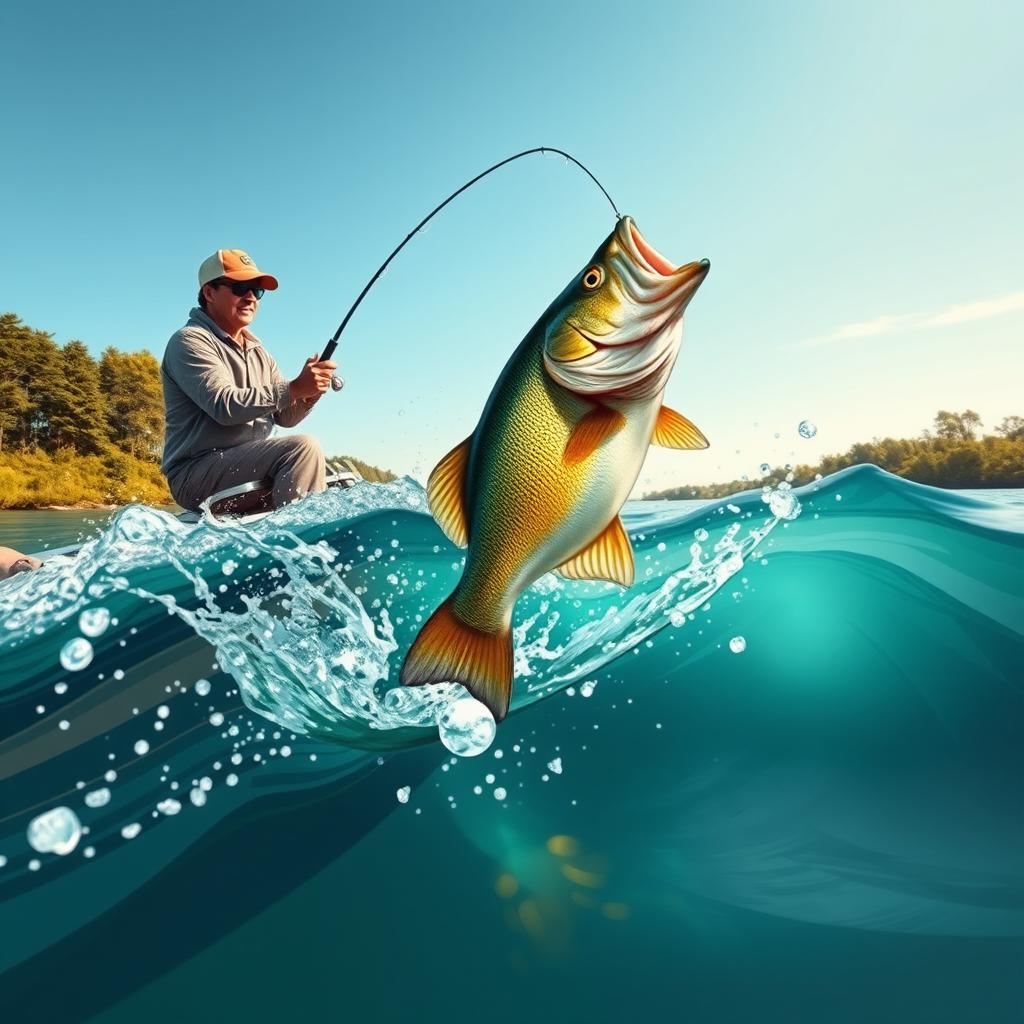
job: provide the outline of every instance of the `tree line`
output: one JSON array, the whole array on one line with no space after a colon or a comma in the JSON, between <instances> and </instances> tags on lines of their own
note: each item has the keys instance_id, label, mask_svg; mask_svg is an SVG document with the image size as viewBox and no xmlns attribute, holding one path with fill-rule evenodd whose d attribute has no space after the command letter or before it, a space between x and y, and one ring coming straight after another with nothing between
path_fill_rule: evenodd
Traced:
<instances>
[{"instance_id":1,"label":"tree line","mask_svg":"<svg viewBox=\"0 0 1024 1024\"><path fill-rule=\"evenodd\" d=\"M79 339L59 345L50 333L29 326L13 313L0 313L0 508L21 508L60 504L120 504L132 501L169 505L172 499L158 467L163 447L164 409L159 361L148 350L127 353L108 346L97 361ZM380 481L395 479L389 471L352 459L367 480Z\"/></svg>"},{"instance_id":2,"label":"tree line","mask_svg":"<svg viewBox=\"0 0 1024 1024\"><path fill-rule=\"evenodd\" d=\"M59 347L51 334L25 325L13 312L0 314L0 451L39 449L50 454L67 447L82 455L107 455L113 450L153 462L158 459L162 448L164 416L158 361L147 351L125 353L108 346L97 362L82 342L74 339Z\"/></svg>"},{"instance_id":3,"label":"tree line","mask_svg":"<svg viewBox=\"0 0 1024 1024\"><path fill-rule=\"evenodd\" d=\"M817 464L776 467L765 479L792 472L794 485L808 484L818 476L825 476L858 464L873 464L895 475L917 482L947 488L1007 488L1024 487L1024 417L1015 415L1004 417L993 433L978 436L983 423L977 413L969 409L962 412L940 410L935 416L932 428L924 430L919 437L907 439L884 437L854 444L846 452L826 456ZM743 479L707 485L688 485L643 495L649 499L716 498L751 489L761 481Z\"/></svg>"}]
</instances>

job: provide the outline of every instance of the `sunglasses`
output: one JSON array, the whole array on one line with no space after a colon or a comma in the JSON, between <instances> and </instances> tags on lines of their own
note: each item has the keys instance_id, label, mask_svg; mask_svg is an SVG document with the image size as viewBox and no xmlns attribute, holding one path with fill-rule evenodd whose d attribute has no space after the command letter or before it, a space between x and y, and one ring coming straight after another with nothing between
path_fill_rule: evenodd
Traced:
<instances>
[{"instance_id":1,"label":"sunglasses","mask_svg":"<svg viewBox=\"0 0 1024 1024\"><path fill-rule=\"evenodd\" d=\"M252 282L244 281L235 281L227 279L220 279L209 283L216 287L225 286L229 288L236 297L243 297L250 292L256 300L260 300L265 293L265 289L261 287L255 286Z\"/></svg>"}]
</instances>

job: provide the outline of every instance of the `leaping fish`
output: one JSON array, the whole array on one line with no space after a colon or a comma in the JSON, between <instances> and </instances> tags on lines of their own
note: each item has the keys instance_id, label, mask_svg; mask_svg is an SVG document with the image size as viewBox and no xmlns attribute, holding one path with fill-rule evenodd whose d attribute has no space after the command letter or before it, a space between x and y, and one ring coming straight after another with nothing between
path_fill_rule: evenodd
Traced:
<instances>
[{"instance_id":1,"label":"leaping fish","mask_svg":"<svg viewBox=\"0 0 1024 1024\"><path fill-rule=\"evenodd\" d=\"M459 681L501 721L509 709L513 679L512 611L521 592L552 569L567 578L608 580L629 587L634 581L634 556L619 514L651 444L680 449L706 449L708 440L688 419L661 402L682 341L682 313L711 267L708 259L676 267L646 242L630 217L623 217L583 270L573 278L515 350L495 384L474 433L442 458L429 477L427 492L431 513L452 542L468 549L464 572L454 591L423 626L406 656L400 677L404 685Z\"/></svg>"}]
</instances>

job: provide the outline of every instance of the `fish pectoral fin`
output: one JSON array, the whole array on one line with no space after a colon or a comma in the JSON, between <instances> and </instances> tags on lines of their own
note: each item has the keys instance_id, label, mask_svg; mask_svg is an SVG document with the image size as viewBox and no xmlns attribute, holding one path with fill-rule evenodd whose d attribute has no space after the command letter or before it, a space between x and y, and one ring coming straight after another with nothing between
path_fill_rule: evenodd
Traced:
<instances>
[{"instance_id":1,"label":"fish pectoral fin","mask_svg":"<svg viewBox=\"0 0 1024 1024\"><path fill-rule=\"evenodd\" d=\"M709 443L703 434L690 420L665 405L659 411L651 443L668 448L692 450L709 448Z\"/></svg>"},{"instance_id":2,"label":"fish pectoral fin","mask_svg":"<svg viewBox=\"0 0 1024 1024\"><path fill-rule=\"evenodd\" d=\"M471 440L471 436L443 457L431 473L427 484L427 497L430 510L438 524L452 543L465 548L469 542L468 522L465 508L464 485Z\"/></svg>"},{"instance_id":3,"label":"fish pectoral fin","mask_svg":"<svg viewBox=\"0 0 1024 1024\"><path fill-rule=\"evenodd\" d=\"M477 700L488 706L498 723L508 714L514 673L513 647L511 629L507 627L492 633L478 630L460 618L453 606L454 597L449 597L433 614L421 629L407 655L401 671L400 682L406 686L452 681L461 683Z\"/></svg>"},{"instance_id":4,"label":"fish pectoral fin","mask_svg":"<svg viewBox=\"0 0 1024 1024\"><path fill-rule=\"evenodd\" d=\"M618 432L626 425L626 419L620 412L599 404L595 409L583 416L574 426L567 441L563 457L564 465L573 466L583 461L596 451L604 441Z\"/></svg>"},{"instance_id":5,"label":"fish pectoral fin","mask_svg":"<svg viewBox=\"0 0 1024 1024\"><path fill-rule=\"evenodd\" d=\"M616 516L608 526L593 542L570 559L558 566L555 571L567 579L605 580L629 587L634 581L634 557L628 536L620 518Z\"/></svg>"}]
</instances>

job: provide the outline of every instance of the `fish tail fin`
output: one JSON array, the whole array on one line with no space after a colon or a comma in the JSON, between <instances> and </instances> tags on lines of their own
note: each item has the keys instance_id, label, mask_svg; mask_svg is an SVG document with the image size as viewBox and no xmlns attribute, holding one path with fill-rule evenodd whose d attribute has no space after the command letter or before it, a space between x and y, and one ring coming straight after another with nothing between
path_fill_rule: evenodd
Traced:
<instances>
[{"instance_id":1,"label":"fish tail fin","mask_svg":"<svg viewBox=\"0 0 1024 1024\"><path fill-rule=\"evenodd\" d=\"M459 682L479 701L488 706L498 723L505 717L509 707L513 678L513 652L510 626L493 633L477 629L460 618L453 608L454 596L447 599L424 624L405 658L400 679L402 685L417 685L447 681Z\"/></svg>"}]
</instances>

